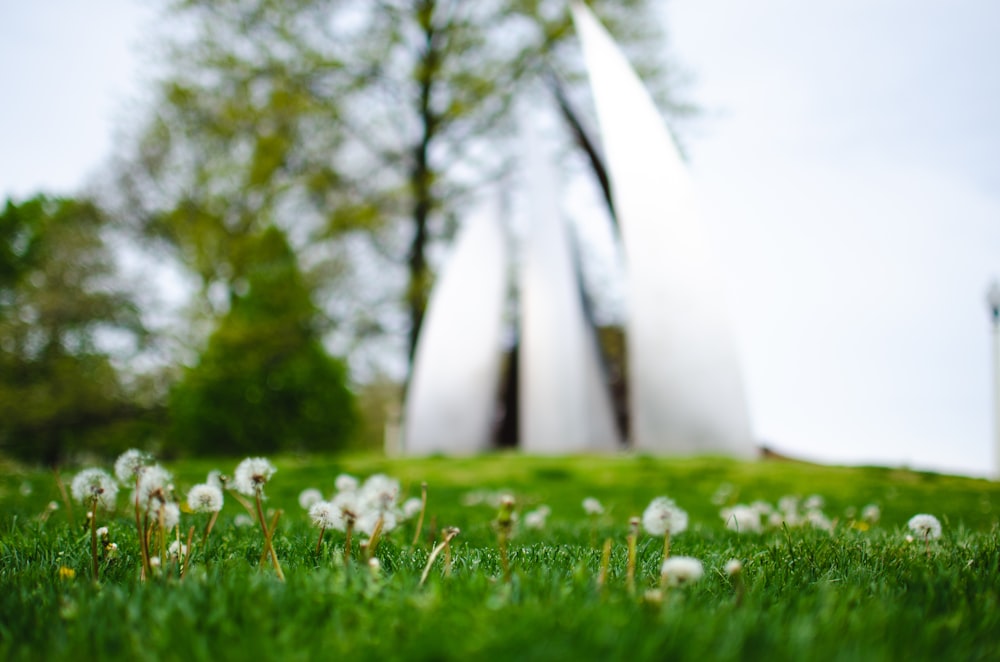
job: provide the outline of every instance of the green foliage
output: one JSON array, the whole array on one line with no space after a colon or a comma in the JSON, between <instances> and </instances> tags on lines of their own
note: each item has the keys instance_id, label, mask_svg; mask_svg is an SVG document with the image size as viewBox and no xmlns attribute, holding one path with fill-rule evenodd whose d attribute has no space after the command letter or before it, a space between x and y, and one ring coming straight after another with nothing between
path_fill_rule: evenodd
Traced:
<instances>
[{"instance_id":1,"label":"green foliage","mask_svg":"<svg viewBox=\"0 0 1000 662\"><path fill-rule=\"evenodd\" d=\"M144 233L174 250L182 263L201 279L205 295L213 285L232 289L245 275L239 252L263 228L273 224L291 232L300 254L323 254L328 286L338 294L336 310L343 334L366 342L402 326L391 317L405 307L411 353L433 281L430 248L449 239L455 220L468 214L472 189L500 181L513 169L510 137L522 99L537 105L552 101L544 81L556 71L571 92L580 90L582 61L564 0L389 0L377 3L306 0L282 3L269 0L186 0L170 3L168 16L184 24L169 43L169 73L159 86L157 105L122 173L127 214ZM664 44L654 3L647 0L599 0L589 3L625 45L654 88L665 112L675 119L692 110L676 100L674 69L663 61Z\"/></svg>"},{"instance_id":2,"label":"green foliage","mask_svg":"<svg viewBox=\"0 0 1000 662\"><path fill-rule=\"evenodd\" d=\"M997 659L996 634L1000 627L1000 541L997 537L1000 485L986 481L884 469L823 467L786 463L742 463L716 459L664 460L639 457L541 458L502 455L481 458L398 460L291 456L275 459L279 470L267 485L268 507L284 510L274 541L288 582L258 564L263 543L258 529L235 524L243 509L229 497L207 548L196 546L190 571L180 580L176 564L166 563L163 575L145 583L138 579L138 546L127 506L105 519L118 556L102 561L100 586L88 581L89 542L81 527L70 529L61 509L42 520L34 516L59 495L49 475L0 473L0 656L4 659L310 659L346 657L368 659L890 660ZM378 549L382 572L373 576L358 555L348 569L342 565L343 535L330 531L317 553L317 533L295 501L299 490L313 485L328 491L341 470L360 476L383 470L413 486L422 479L430 483L426 527L454 524L463 529L452 545L452 575L446 577L440 557L423 586L418 581L431 550L429 537L412 546L413 521L391 533ZM669 494L691 514L691 529L673 539L672 553L702 559L706 576L696 584L667 590L661 599L647 599L645 591L658 587L661 540L640 536L634 595L625 588L627 520L658 494ZM832 532L795 528L744 536L725 529L711 498L723 484L740 500L820 493L838 524ZM491 521L495 508L461 505L469 491L507 487L517 496L520 511L543 502L553 507L550 524L542 531L519 530L511 542L512 582L504 583ZM928 546L906 540L905 522L915 512L934 512L944 521L945 535ZM866 531L852 525L843 508L870 500L883 506L882 521ZM171 467L182 491L212 468L231 470L231 465L200 460ZM596 494L606 507L595 537L579 501ZM605 588L596 588L604 536L614 541ZM727 576L723 566L733 557L744 563L740 580ZM203 528L205 515L186 514L181 527ZM60 578L60 567L75 571L75 578Z\"/></svg>"},{"instance_id":3,"label":"green foliage","mask_svg":"<svg viewBox=\"0 0 1000 662\"><path fill-rule=\"evenodd\" d=\"M114 446L107 448L111 429L132 423L142 412L131 403L108 353L99 347L99 335L112 333L127 345L136 345L145 333L130 294L113 282L114 272L102 234L107 223L101 211L90 201L38 196L19 204L9 201L0 216L0 447L24 459L56 465L71 451L92 450L115 452Z\"/></svg>"},{"instance_id":4,"label":"green foliage","mask_svg":"<svg viewBox=\"0 0 1000 662\"><path fill-rule=\"evenodd\" d=\"M293 450L328 450L344 446L354 431L356 414L344 364L328 355L321 343L317 327L318 315L284 235L274 227L265 230L246 256L248 266L242 294L234 293L230 308L211 337L197 365L188 370L170 397L170 412L173 423L171 439L176 448L195 453L264 453Z\"/></svg>"}]
</instances>

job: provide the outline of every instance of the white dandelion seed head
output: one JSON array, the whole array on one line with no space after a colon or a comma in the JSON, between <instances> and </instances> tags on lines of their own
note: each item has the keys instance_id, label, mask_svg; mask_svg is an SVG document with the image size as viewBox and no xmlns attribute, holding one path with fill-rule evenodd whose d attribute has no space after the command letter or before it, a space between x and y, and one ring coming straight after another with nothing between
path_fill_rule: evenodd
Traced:
<instances>
[{"instance_id":1,"label":"white dandelion seed head","mask_svg":"<svg viewBox=\"0 0 1000 662\"><path fill-rule=\"evenodd\" d=\"M751 503L750 507L757 511L761 516L770 516L774 511L773 506L769 503L765 501L761 500L756 500Z\"/></svg>"},{"instance_id":2,"label":"white dandelion seed head","mask_svg":"<svg viewBox=\"0 0 1000 662\"><path fill-rule=\"evenodd\" d=\"M379 520L383 520L381 528L382 534L387 534L396 528L398 521L396 515L390 511L381 512L376 510L367 510L358 517L355 526L357 530L369 536L372 536Z\"/></svg>"},{"instance_id":3,"label":"white dandelion seed head","mask_svg":"<svg viewBox=\"0 0 1000 662\"><path fill-rule=\"evenodd\" d=\"M544 528L550 511L547 507L543 506L535 510L530 511L524 514L523 521L525 527L529 529L540 530Z\"/></svg>"},{"instance_id":4,"label":"white dandelion seed head","mask_svg":"<svg viewBox=\"0 0 1000 662\"><path fill-rule=\"evenodd\" d=\"M346 526L349 521L355 522L363 514L364 510L359 502L357 493L353 492L339 492L331 501L332 505L336 508L340 515L339 522L343 524L333 527L339 530L346 530Z\"/></svg>"},{"instance_id":5,"label":"white dandelion seed head","mask_svg":"<svg viewBox=\"0 0 1000 662\"><path fill-rule=\"evenodd\" d=\"M218 487L206 483L196 485L191 488L187 495L187 503L191 510L195 512L219 512L223 506L224 499L222 490Z\"/></svg>"},{"instance_id":6,"label":"white dandelion seed head","mask_svg":"<svg viewBox=\"0 0 1000 662\"><path fill-rule=\"evenodd\" d=\"M587 497L582 501L582 506L586 514L592 516L600 515L604 513L604 509L599 500L593 497Z\"/></svg>"},{"instance_id":7,"label":"white dandelion seed head","mask_svg":"<svg viewBox=\"0 0 1000 662\"><path fill-rule=\"evenodd\" d=\"M722 509L719 513L725 522L726 528L742 534L759 533L762 531L762 526L760 512L752 506L739 504L731 507Z\"/></svg>"},{"instance_id":8,"label":"white dandelion seed head","mask_svg":"<svg viewBox=\"0 0 1000 662\"><path fill-rule=\"evenodd\" d=\"M908 521L908 528L918 537L926 540L940 538L942 530L940 521L934 516L929 514L917 514Z\"/></svg>"},{"instance_id":9,"label":"white dandelion seed head","mask_svg":"<svg viewBox=\"0 0 1000 662\"><path fill-rule=\"evenodd\" d=\"M158 508L157 504L149 503L154 499L162 503L166 501L166 494L169 490L172 475L160 465L151 465L143 467L139 474L137 490L133 494L133 503L137 498L140 508L144 510Z\"/></svg>"},{"instance_id":10,"label":"white dandelion seed head","mask_svg":"<svg viewBox=\"0 0 1000 662\"><path fill-rule=\"evenodd\" d=\"M312 505L323 500L323 495L318 489L312 488L308 488L300 492L298 499L300 505L303 509L308 510L310 509Z\"/></svg>"},{"instance_id":11,"label":"white dandelion seed head","mask_svg":"<svg viewBox=\"0 0 1000 662\"><path fill-rule=\"evenodd\" d=\"M337 476L335 480L335 489L339 492L355 492L359 487L359 482L357 478L348 474L344 473Z\"/></svg>"},{"instance_id":12,"label":"white dandelion seed head","mask_svg":"<svg viewBox=\"0 0 1000 662\"><path fill-rule=\"evenodd\" d=\"M786 525L790 527L798 526L801 522L797 514L792 513L774 512L768 516L768 526L775 528L780 528Z\"/></svg>"},{"instance_id":13,"label":"white dandelion seed head","mask_svg":"<svg viewBox=\"0 0 1000 662\"><path fill-rule=\"evenodd\" d=\"M82 503L88 503L90 499L97 498L98 505L107 510L113 510L119 487L108 473L98 468L89 468L81 471L74 477L71 483L71 492L74 498Z\"/></svg>"},{"instance_id":14,"label":"white dandelion seed head","mask_svg":"<svg viewBox=\"0 0 1000 662\"><path fill-rule=\"evenodd\" d=\"M143 469L143 468L151 463L151 457L147 454L137 449L130 449L121 454L116 460L114 464L114 473L119 482L126 486L130 486L134 485L137 476Z\"/></svg>"},{"instance_id":15,"label":"white dandelion seed head","mask_svg":"<svg viewBox=\"0 0 1000 662\"><path fill-rule=\"evenodd\" d=\"M161 560L159 556L151 556L149 560L151 567L155 568L159 568L161 565Z\"/></svg>"},{"instance_id":16,"label":"white dandelion seed head","mask_svg":"<svg viewBox=\"0 0 1000 662\"><path fill-rule=\"evenodd\" d=\"M171 530L179 524L180 518L180 509L177 503L171 502L166 502L161 507L162 519L164 530Z\"/></svg>"},{"instance_id":17,"label":"white dandelion seed head","mask_svg":"<svg viewBox=\"0 0 1000 662\"><path fill-rule=\"evenodd\" d=\"M678 586L692 583L697 581L704 575L704 570L702 562L698 559L692 557L680 556L674 556L666 559L663 563L661 569L661 573L667 584L671 586Z\"/></svg>"},{"instance_id":18,"label":"white dandelion seed head","mask_svg":"<svg viewBox=\"0 0 1000 662\"><path fill-rule=\"evenodd\" d=\"M309 507L309 515L314 526L325 529L333 529L344 530L343 516L341 512L333 503L321 500L314 503Z\"/></svg>"},{"instance_id":19,"label":"white dandelion seed head","mask_svg":"<svg viewBox=\"0 0 1000 662\"><path fill-rule=\"evenodd\" d=\"M725 563L724 569L725 573L730 576L733 576L742 572L743 566L742 562L737 559L731 559Z\"/></svg>"},{"instance_id":20,"label":"white dandelion seed head","mask_svg":"<svg viewBox=\"0 0 1000 662\"><path fill-rule=\"evenodd\" d=\"M236 491L246 496L254 496L259 492L263 493L263 488L277 470L265 457L245 458L236 468L234 473L233 486Z\"/></svg>"},{"instance_id":21,"label":"white dandelion seed head","mask_svg":"<svg viewBox=\"0 0 1000 662\"><path fill-rule=\"evenodd\" d=\"M423 508L423 502L421 498L413 497L406 500L402 505L402 512L404 519L411 519L419 514Z\"/></svg>"},{"instance_id":22,"label":"white dandelion seed head","mask_svg":"<svg viewBox=\"0 0 1000 662\"><path fill-rule=\"evenodd\" d=\"M795 496L787 495L780 498L777 505L779 510L784 513L794 513L798 511L799 499Z\"/></svg>"},{"instance_id":23,"label":"white dandelion seed head","mask_svg":"<svg viewBox=\"0 0 1000 662\"><path fill-rule=\"evenodd\" d=\"M97 537L102 538L106 538L109 534L109 530L107 526L102 526L97 529L96 532Z\"/></svg>"},{"instance_id":24,"label":"white dandelion seed head","mask_svg":"<svg viewBox=\"0 0 1000 662\"><path fill-rule=\"evenodd\" d=\"M815 510L811 510L806 513L805 522L807 523L813 528L826 531L832 531L834 527L832 522L825 514L820 511Z\"/></svg>"},{"instance_id":25,"label":"white dandelion seed head","mask_svg":"<svg viewBox=\"0 0 1000 662\"><path fill-rule=\"evenodd\" d=\"M674 501L667 497L662 496L654 498L642 515L642 523L644 528L650 535L663 536L668 532L673 536L686 530L688 523L688 517L686 512L678 507Z\"/></svg>"},{"instance_id":26,"label":"white dandelion seed head","mask_svg":"<svg viewBox=\"0 0 1000 662\"><path fill-rule=\"evenodd\" d=\"M224 484L223 484L221 471L217 470L213 470L208 473L205 484L218 488L220 490L224 490Z\"/></svg>"},{"instance_id":27,"label":"white dandelion seed head","mask_svg":"<svg viewBox=\"0 0 1000 662\"><path fill-rule=\"evenodd\" d=\"M381 512L385 512L394 508L400 491L400 483L384 474L374 474L364 481L359 490L359 499L365 509L370 509Z\"/></svg>"},{"instance_id":28,"label":"white dandelion seed head","mask_svg":"<svg viewBox=\"0 0 1000 662\"><path fill-rule=\"evenodd\" d=\"M486 501L486 492L482 490L476 490L464 493L461 499L462 506L471 507L478 506Z\"/></svg>"},{"instance_id":29,"label":"white dandelion seed head","mask_svg":"<svg viewBox=\"0 0 1000 662\"><path fill-rule=\"evenodd\" d=\"M810 496L804 501L803 506L806 510L822 510L825 504L825 500L822 496L814 494Z\"/></svg>"},{"instance_id":30,"label":"white dandelion seed head","mask_svg":"<svg viewBox=\"0 0 1000 662\"><path fill-rule=\"evenodd\" d=\"M715 505L724 505L734 491L734 486L729 483L721 483L711 498L711 502Z\"/></svg>"},{"instance_id":31,"label":"white dandelion seed head","mask_svg":"<svg viewBox=\"0 0 1000 662\"><path fill-rule=\"evenodd\" d=\"M881 511L879 506L875 504L869 504L864 506L861 512L861 518L865 521L871 524L874 524L878 522L881 516Z\"/></svg>"},{"instance_id":32,"label":"white dandelion seed head","mask_svg":"<svg viewBox=\"0 0 1000 662\"><path fill-rule=\"evenodd\" d=\"M233 518L233 525L240 528L249 527L254 525L254 520L248 515L244 513L240 513Z\"/></svg>"},{"instance_id":33,"label":"white dandelion seed head","mask_svg":"<svg viewBox=\"0 0 1000 662\"><path fill-rule=\"evenodd\" d=\"M188 549L186 544L181 543L180 541L174 540L167 549L168 555L171 559L177 559L181 557L186 557Z\"/></svg>"}]
</instances>

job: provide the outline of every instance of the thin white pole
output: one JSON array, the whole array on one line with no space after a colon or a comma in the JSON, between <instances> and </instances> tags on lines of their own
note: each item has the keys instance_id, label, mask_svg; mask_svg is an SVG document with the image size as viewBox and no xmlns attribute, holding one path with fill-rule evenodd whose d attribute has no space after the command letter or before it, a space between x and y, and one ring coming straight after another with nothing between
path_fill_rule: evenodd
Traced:
<instances>
[{"instance_id":1,"label":"thin white pole","mask_svg":"<svg viewBox=\"0 0 1000 662\"><path fill-rule=\"evenodd\" d=\"M994 416L994 444L995 478L1000 481L1000 316L994 314L992 328L992 354L994 390L993 412Z\"/></svg>"}]
</instances>

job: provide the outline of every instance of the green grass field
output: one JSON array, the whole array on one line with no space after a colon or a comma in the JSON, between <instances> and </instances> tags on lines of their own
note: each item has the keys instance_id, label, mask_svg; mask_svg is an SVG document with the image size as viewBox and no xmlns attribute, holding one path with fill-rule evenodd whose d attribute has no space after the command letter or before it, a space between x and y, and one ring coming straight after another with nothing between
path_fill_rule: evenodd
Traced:
<instances>
[{"instance_id":1,"label":"green grass field","mask_svg":"<svg viewBox=\"0 0 1000 662\"><path fill-rule=\"evenodd\" d=\"M266 487L266 509L283 511L273 539L286 581L260 562L264 540L258 527L237 524L247 513L230 494L206 548L195 544L183 580L176 563L164 562L156 576L140 581L140 550L127 488L119 494L115 513L98 515L118 549L116 557L100 561L100 582L92 581L90 535L82 522L85 508L75 503L72 528L53 475L0 465L0 659L304 659L467 659L790 660L1000 659L1000 483L881 468L837 468L785 462L739 462L714 458L671 460L639 456L552 458L497 455L465 459L390 460L372 457L272 457L278 470ZM330 496L336 476L344 471L361 479L381 471L399 480L405 496L419 496L421 481L429 485L423 534L414 546L415 517L388 534L376 549L380 570L369 569L355 538L353 562L344 566L342 532L328 531L317 554L318 531L298 502L299 492L311 486ZM657 495L668 495L689 514L690 528L671 539L671 555L700 558L705 574L697 583L660 590L663 539L642 533L637 540L634 592L627 589L629 522ZM755 534L728 530L720 509L761 500L773 505L789 494L804 500L818 494L828 527L780 524ZM504 492L515 496L518 519L509 547L510 581L505 581L494 524L498 508L481 502ZM213 468L231 473L239 458L168 463L180 499ZM462 531L451 543L451 574L446 577L442 554L423 585L419 581L434 543L449 525ZM944 532L938 540L908 539L907 520L918 512L938 516ZM196 527L196 544L208 515L184 513L179 531ZM542 529L528 528L528 513L545 505L551 512ZM613 541L604 587L598 587L604 540ZM588 518L580 504L585 497L598 498L605 514ZM863 520L860 513L871 503L881 510L877 523ZM742 561L743 571L731 577L724 569L730 559Z\"/></svg>"}]
</instances>

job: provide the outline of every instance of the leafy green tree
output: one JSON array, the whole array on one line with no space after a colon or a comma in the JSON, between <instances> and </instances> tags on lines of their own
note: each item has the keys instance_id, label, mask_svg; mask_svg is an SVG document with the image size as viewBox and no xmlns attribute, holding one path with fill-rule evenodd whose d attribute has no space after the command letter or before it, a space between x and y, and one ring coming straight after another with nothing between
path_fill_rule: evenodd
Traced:
<instances>
[{"instance_id":1,"label":"leafy green tree","mask_svg":"<svg viewBox=\"0 0 1000 662\"><path fill-rule=\"evenodd\" d=\"M147 234L165 241L202 280L204 294L219 282L231 291L248 266L239 259L241 244L272 223L286 229L306 265L324 264L348 283L332 312L359 335L384 330L384 292L358 273L377 273L384 287L397 288L390 307L403 306L410 354L415 346L432 279L428 253L435 241L447 239L455 220L469 204L469 192L510 170L510 133L519 100L533 96L554 106L543 81L556 75L568 97L581 82L581 61L565 0L294 0L176 0L170 7L187 29L172 43L170 73L162 83L158 109L125 170L130 212L137 211ZM594 0L591 4L659 87L664 110L675 116L687 109L669 94L672 69L662 61L663 39L652 0ZM404 265L405 277L399 278L385 265Z\"/></svg>"},{"instance_id":2,"label":"leafy green tree","mask_svg":"<svg viewBox=\"0 0 1000 662\"><path fill-rule=\"evenodd\" d=\"M319 313L311 301L310 292L283 232L271 226L248 246L246 277L235 286L231 309L222 318L196 365L187 370L170 397L173 446L194 453L260 453L291 450L329 450L345 446L355 429L356 417L353 395L348 389L346 365L330 356L321 345L318 323Z\"/></svg>"},{"instance_id":3,"label":"leafy green tree","mask_svg":"<svg viewBox=\"0 0 1000 662\"><path fill-rule=\"evenodd\" d=\"M106 450L114 437L114 429L140 418L145 412L131 401L107 348L102 348L101 339L136 348L146 335L131 294L117 283L109 252L103 238L108 219L91 201L38 196L19 204L8 200L0 216L0 447L21 458L55 465L75 450Z\"/></svg>"}]
</instances>

